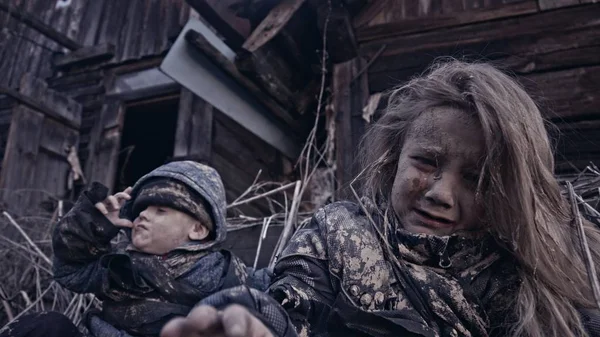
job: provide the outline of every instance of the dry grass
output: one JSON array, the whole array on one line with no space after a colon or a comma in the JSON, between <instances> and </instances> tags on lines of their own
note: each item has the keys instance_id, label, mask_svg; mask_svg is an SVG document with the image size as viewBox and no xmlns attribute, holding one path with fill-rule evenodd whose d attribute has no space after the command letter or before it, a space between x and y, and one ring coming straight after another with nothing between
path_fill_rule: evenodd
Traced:
<instances>
[{"instance_id":1,"label":"dry grass","mask_svg":"<svg viewBox=\"0 0 600 337\"><path fill-rule=\"evenodd\" d=\"M64 289L52 280L51 237L53 223L57 216L34 216L14 218L5 211L0 219L0 271L0 299L2 306L0 313L0 327L5 324L27 313L48 310L56 311L66 314L76 325L80 322L84 312L92 306L99 306L99 302L91 295L76 294Z\"/></svg>"}]
</instances>

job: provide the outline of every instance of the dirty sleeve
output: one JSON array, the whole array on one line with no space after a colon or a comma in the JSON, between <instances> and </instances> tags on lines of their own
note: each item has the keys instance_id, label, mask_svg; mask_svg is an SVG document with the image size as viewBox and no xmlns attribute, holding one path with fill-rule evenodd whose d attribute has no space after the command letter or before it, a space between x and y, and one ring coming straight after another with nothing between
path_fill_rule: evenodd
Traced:
<instances>
[{"instance_id":1,"label":"dirty sleeve","mask_svg":"<svg viewBox=\"0 0 600 337\"><path fill-rule=\"evenodd\" d=\"M332 275L329 271L325 220L323 211L318 211L313 218L298 229L284 250L274 270L275 277L269 289L269 294L284 307L300 336L317 336L326 333L327 329L326 322L337 292L337 282L332 282Z\"/></svg>"},{"instance_id":2,"label":"dirty sleeve","mask_svg":"<svg viewBox=\"0 0 600 337\"><path fill-rule=\"evenodd\" d=\"M112 224L102 213L95 208L95 203L104 200L108 194L108 189L100 183L93 183L87 191L83 192L73 207L57 224L53 232L52 243L54 252L53 265L54 278L60 284L66 288L79 293L97 293L101 291L103 278L106 271L100 261L101 257L112 250L111 241L118 233L120 229Z\"/></svg>"}]
</instances>

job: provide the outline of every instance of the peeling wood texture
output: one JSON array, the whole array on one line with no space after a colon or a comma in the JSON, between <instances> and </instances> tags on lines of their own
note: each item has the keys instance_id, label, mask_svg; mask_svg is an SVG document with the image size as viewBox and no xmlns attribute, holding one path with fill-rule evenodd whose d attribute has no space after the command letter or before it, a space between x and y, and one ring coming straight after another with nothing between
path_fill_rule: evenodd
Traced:
<instances>
[{"instance_id":1,"label":"peeling wood texture","mask_svg":"<svg viewBox=\"0 0 600 337\"><path fill-rule=\"evenodd\" d=\"M267 16L252 33L244 43L242 47L243 48L250 52L254 52L278 34L289 21L291 18L305 1L306 0L284 0L278 4L275 8L271 10Z\"/></svg>"},{"instance_id":2,"label":"peeling wood texture","mask_svg":"<svg viewBox=\"0 0 600 337\"><path fill-rule=\"evenodd\" d=\"M187 0L187 3L224 37L224 41L229 47L235 51L239 50L250 33L250 25L248 21L237 17L233 11L229 8L226 1L216 0Z\"/></svg>"},{"instance_id":3,"label":"peeling wood texture","mask_svg":"<svg viewBox=\"0 0 600 337\"><path fill-rule=\"evenodd\" d=\"M189 90L182 88L179 104L179 110L177 120L177 130L175 136L175 142L173 154L174 158L182 157L187 158L191 158L203 162L210 162L213 143L213 107L205 101L195 95Z\"/></svg>"},{"instance_id":4,"label":"peeling wood texture","mask_svg":"<svg viewBox=\"0 0 600 337\"><path fill-rule=\"evenodd\" d=\"M69 53L62 55L58 55L53 58L53 63L56 68L61 69L67 68L75 65L79 65L85 63L89 63L96 62L100 60L109 59L113 57L115 53L115 46L111 44L103 44L94 46L81 48Z\"/></svg>"},{"instance_id":5,"label":"peeling wood texture","mask_svg":"<svg viewBox=\"0 0 600 337\"><path fill-rule=\"evenodd\" d=\"M64 34L39 19L36 14L25 11L12 6L3 0L4 1L0 1L0 9L24 24L33 29L34 29L57 43L71 50L79 49L81 45Z\"/></svg>"},{"instance_id":6,"label":"peeling wood texture","mask_svg":"<svg viewBox=\"0 0 600 337\"><path fill-rule=\"evenodd\" d=\"M333 110L335 114L336 145L336 160L337 164L336 175L337 186L336 191L338 201L353 197L348 185L358 173L357 152L359 141L364 132L365 122L362 116L364 107L368 103L369 93L366 73L356 77L365 64L364 60L356 58L346 62L334 65L333 70L332 88L333 92Z\"/></svg>"},{"instance_id":7,"label":"peeling wood texture","mask_svg":"<svg viewBox=\"0 0 600 337\"><path fill-rule=\"evenodd\" d=\"M579 5L581 1L577 0L538 0L539 4L539 8L542 10L546 10L559 8L568 6Z\"/></svg>"},{"instance_id":8,"label":"peeling wood texture","mask_svg":"<svg viewBox=\"0 0 600 337\"><path fill-rule=\"evenodd\" d=\"M191 30L186 33L186 40L203 53L234 79L246 88L259 100L264 104L279 118L288 124L294 124L294 119L283 107L270 96L260 89L256 84L251 81L239 71L235 64L228 59L198 32Z\"/></svg>"},{"instance_id":9,"label":"peeling wood texture","mask_svg":"<svg viewBox=\"0 0 600 337\"><path fill-rule=\"evenodd\" d=\"M72 1L70 5L62 8L55 8L56 1L38 0L22 0L10 5L15 9L15 13L31 13L42 23L74 42L70 47L80 47L97 48L101 45L115 45L114 57L105 60L95 67L106 66L164 54L189 17L190 9L184 0L155 0L151 1L139 0L122 1L116 0ZM46 78L53 75L51 59L53 54L65 52L62 45L58 44L37 31L27 27L15 18L2 16L3 26L7 28L0 32L0 75L0 85L16 89L19 79L27 72L41 78ZM84 62L81 67L92 67Z\"/></svg>"},{"instance_id":10,"label":"peeling wood texture","mask_svg":"<svg viewBox=\"0 0 600 337\"><path fill-rule=\"evenodd\" d=\"M2 164L2 171L0 175L0 188L2 192L2 199L5 204L21 214L31 214L38 210L42 203L65 197L67 193L67 175L70 168L66 158L68 149L72 146L78 147L79 135L80 130L49 116L46 112L36 111L31 105L17 104L12 110L12 117ZM79 124L81 119L81 106L69 98L48 89L46 84L41 80L29 75L25 75L20 83L19 94L35 99L57 112L64 118L70 120L71 124Z\"/></svg>"},{"instance_id":11,"label":"peeling wood texture","mask_svg":"<svg viewBox=\"0 0 600 337\"><path fill-rule=\"evenodd\" d=\"M89 143L90 158L87 162L87 165L85 170L89 181L96 181L101 183L110 188L114 186L116 175L118 160L118 154L120 146L121 134L124 118L125 109L121 102L117 101L111 101L103 105L94 135L94 140Z\"/></svg>"},{"instance_id":12,"label":"peeling wood texture","mask_svg":"<svg viewBox=\"0 0 600 337\"><path fill-rule=\"evenodd\" d=\"M357 34L357 40L360 42L368 42L368 41L413 33L429 31L446 27L458 26L472 23L481 22L515 16L536 13L538 10L536 0L528 0L506 4L496 4L495 6L481 7L471 10L437 12L433 17L430 15L423 15L411 17L407 17L400 20L392 19L389 23L387 19L380 23L358 29ZM393 13L389 13L389 9L385 9L384 12L393 17Z\"/></svg>"}]
</instances>

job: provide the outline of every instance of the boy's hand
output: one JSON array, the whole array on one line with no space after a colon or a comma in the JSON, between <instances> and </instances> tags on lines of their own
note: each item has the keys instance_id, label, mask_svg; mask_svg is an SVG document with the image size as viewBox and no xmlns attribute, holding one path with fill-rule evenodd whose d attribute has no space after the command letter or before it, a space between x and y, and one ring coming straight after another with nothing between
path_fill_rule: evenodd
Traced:
<instances>
[{"instance_id":1,"label":"boy's hand","mask_svg":"<svg viewBox=\"0 0 600 337\"><path fill-rule=\"evenodd\" d=\"M126 201L131 199L130 194L132 190L132 187L128 187L123 191L109 196L104 200L95 204L95 206L108 220L112 222L114 226L121 227L132 228L133 224L130 220L121 218L119 216L120 209L124 205Z\"/></svg>"},{"instance_id":2,"label":"boy's hand","mask_svg":"<svg viewBox=\"0 0 600 337\"><path fill-rule=\"evenodd\" d=\"M274 337L269 329L259 320L255 317L245 308L239 305L231 305L221 312L210 306L199 306L193 309L187 317L183 318L176 318L172 320L164 326L161 332L161 337Z\"/></svg>"}]
</instances>

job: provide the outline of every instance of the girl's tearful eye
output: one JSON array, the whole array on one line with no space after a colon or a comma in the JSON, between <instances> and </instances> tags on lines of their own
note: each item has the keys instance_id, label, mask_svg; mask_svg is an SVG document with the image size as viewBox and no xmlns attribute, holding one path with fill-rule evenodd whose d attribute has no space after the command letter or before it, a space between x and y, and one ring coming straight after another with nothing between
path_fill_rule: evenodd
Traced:
<instances>
[{"instance_id":1,"label":"girl's tearful eye","mask_svg":"<svg viewBox=\"0 0 600 337\"><path fill-rule=\"evenodd\" d=\"M426 166L430 168L437 168L438 164L436 160L432 158L421 156L412 156L411 158L418 162L420 164Z\"/></svg>"}]
</instances>

